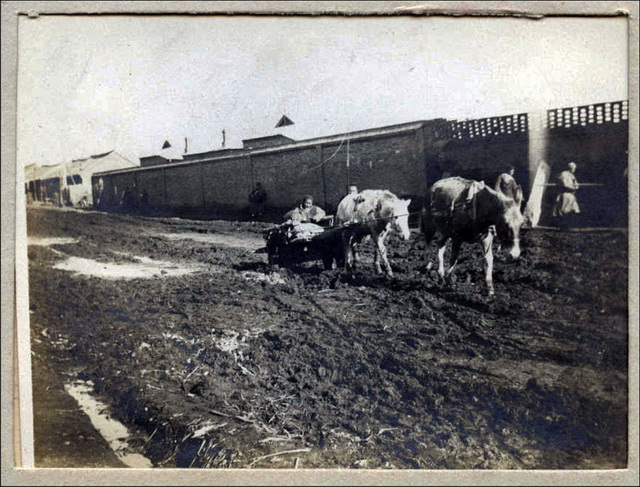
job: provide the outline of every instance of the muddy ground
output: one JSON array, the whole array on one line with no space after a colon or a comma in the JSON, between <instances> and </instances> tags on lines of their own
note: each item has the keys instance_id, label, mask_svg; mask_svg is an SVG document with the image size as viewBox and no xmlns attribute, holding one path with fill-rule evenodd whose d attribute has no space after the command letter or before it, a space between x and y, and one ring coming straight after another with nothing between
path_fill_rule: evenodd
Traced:
<instances>
[{"instance_id":1,"label":"muddy ground","mask_svg":"<svg viewBox=\"0 0 640 487\"><path fill-rule=\"evenodd\" d=\"M64 435L75 436L73 417L57 415L51 403L52 392L74 378L93 382L96 396L110 405L110 413L130 428L132 448L148 457L156 467L264 468L527 469L621 468L627 464L627 233L616 231L581 231L529 230L524 233L522 260L511 264L499 253L494 267L495 297L486 296L479 245L464 247L453 287L441 287L426 263L435 258L435 245L427 247L417 232L408 243L391 238L389 256L396 276L389 278L374 275L370 249L364 249L360 269L351 280L340 270L323 271L320 261L274 272L266 263L266 254L256 253L267 223L178 220L84 211L29 208L28 231L30 238L65 237L67 242L29 246L30 313L34 374L36 466L54 465L64 453ZM144 277L99 275L109 264L151 266L159 260L163 264ZM57 266L71 257L90 259L80 274ZM89 460L74 457L77 467Z\"/></svg>"}]
</instances>

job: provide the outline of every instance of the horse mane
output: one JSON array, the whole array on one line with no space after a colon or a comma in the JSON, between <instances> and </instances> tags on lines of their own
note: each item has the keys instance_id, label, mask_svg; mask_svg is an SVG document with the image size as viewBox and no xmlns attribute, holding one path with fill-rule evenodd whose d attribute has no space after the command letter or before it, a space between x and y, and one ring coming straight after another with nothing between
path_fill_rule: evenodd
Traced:
<instances>
[{"instance_id":1,"label":"horse mane","mask_svg":"<svg viewBox=\"0 0 640 487\"><path fill-rule=\"evenodd\" d=\"M516 218L516 214L521 215L520 205L516 201L515 199L511 198L500 191L496 191L487 186L484 188L490 196L489 203L497 213L495 214L503 214L502 218L497 221L498 226L505 223L509 224L512 218Z\"/></svg>"}]
</instances>

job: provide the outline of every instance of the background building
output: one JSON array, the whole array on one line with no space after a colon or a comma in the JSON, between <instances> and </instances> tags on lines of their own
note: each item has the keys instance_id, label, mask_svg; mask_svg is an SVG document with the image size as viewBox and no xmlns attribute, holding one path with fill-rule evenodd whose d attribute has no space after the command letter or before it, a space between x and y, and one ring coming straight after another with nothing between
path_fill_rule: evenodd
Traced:
<instances>
[{"instance_id":1,"label":"background building","mask_svg":"<svg viewBox=\"0 0 640 487\"><path fill-rule=\"evenodd\" d=\"M25 176L27 196L29 201L72 206L88 206L94 204L92 182L92 176L95 172L117 170L127 168L137 167L139 164L126 158L114 150L108 152L49 166L42 166L30 165L25 168Z\"/></svg>"}]
</instances>

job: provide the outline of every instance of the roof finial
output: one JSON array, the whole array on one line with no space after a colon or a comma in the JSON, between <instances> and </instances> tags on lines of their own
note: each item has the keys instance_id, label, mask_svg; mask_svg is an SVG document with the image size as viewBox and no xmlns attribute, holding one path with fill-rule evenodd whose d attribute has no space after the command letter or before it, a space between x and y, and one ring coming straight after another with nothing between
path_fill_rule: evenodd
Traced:
<instances>
[{"instance_id":1,"label":"roof finial","mask_svg":"<svg viewBox=\"0 0 640 487\"><path fill-rule=\"evenodd\" d=\"M294 122L285 115L283 115L276 125L275 128L277 128L294 124Z\"/></svg>"}]
</instances>

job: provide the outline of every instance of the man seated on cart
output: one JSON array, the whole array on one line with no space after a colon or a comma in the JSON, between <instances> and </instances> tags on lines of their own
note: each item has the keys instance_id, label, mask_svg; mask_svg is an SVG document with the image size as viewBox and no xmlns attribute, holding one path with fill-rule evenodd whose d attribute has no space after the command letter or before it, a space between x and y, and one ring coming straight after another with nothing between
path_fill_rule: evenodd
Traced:
<instances>
[{"instance_id":1,"label":"man seated on cart","mask_svg":"<svg viewBox=\"0 0 640 487\"><path fill-rule=\"evenodd\" d=\"M318 234L323 233L324 229L320 224L327 224L331 225L333 218L332 216L326 216L325 211L318 206L314 205L312 195L305 195L298 206L288 212L284 216L285 223L282 225L287 228L286 232L289 242L308 241Z\"/></svg>"},{"instance_id":2,"label":"man seated on cart","mask_svg":"<svg viewBox=\"0 0 640 487\"><path fill-rule=\"evenodd\" d=\"M327 218L323 209L313 203L313 196L309 195L305 195L298 206L286 213L284 216L285 223L289 223L295 225L302 223L319 223Z\"/></svg>"}]
</instances>

